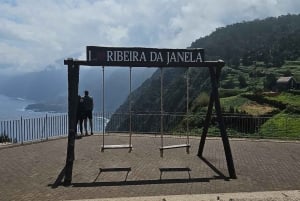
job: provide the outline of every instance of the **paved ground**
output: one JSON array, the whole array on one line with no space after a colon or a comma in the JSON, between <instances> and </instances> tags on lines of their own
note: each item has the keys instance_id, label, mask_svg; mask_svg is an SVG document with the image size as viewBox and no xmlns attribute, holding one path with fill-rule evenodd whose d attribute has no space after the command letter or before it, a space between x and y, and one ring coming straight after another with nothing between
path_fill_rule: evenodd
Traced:
<instances>
[{"instance_id":1,"label":"paved ground","mask_svg":"<svg viewBox=\"0 0 300 201\"><path fill-rule=\"evenodd\" d=\"M191 138L191 152L188 156L183 149L165 150L164 158L160 158L159 151L160 139L149 136L133 136L134 149L130 154L125 150L107 150L100 152L102 137L97 135L84 138L76 141L76 158L73 171L73 185L69 187L59 186L55 188L54 184L65 164L67 139L63 139L9 148L0 148L0 200L71 200L105 198L132 197L150 196L183 195L187 198L191 195L199 194L273 191L294 190L300 190L300 142L286 142L243 140L231 140L231 146L238 178L233 180L227 178L228 173L222 144L220 139L208 139L205 146L205 160L199 159L196 155L199 142L199 138ZM187 172L166 172L162 174L162 180L160 180L160 171L161 167L190 167L191 180ZM111 135L106 138L107 144L126 144L128 140L127 136ZM119 168L121 167L129 167L133 170L129 174L125 182L127 172L104 172L99 175L99 168ZM165 144L182 144L185 138L165 138ZM160 201L162 197L157 197ZM241 199L233 200L243 200L241 195Z\"/></svg>"},{"instance_id":2,"label":"paved ground","mask_svg":"<svg viewBox=\"0 0 300 201\"><path fill-rule=\"evenodd\" d=\"M200 194L178 195L151 196L141 197L133 197L127 198L129 197L109 198L96 199L80 200L83 201L129 201L127 200L134 201L299 201L300 195L300 191L294 191L271 191L257 192L235 193L229 193L207 194Z\"/></svg>"}]
</instances>

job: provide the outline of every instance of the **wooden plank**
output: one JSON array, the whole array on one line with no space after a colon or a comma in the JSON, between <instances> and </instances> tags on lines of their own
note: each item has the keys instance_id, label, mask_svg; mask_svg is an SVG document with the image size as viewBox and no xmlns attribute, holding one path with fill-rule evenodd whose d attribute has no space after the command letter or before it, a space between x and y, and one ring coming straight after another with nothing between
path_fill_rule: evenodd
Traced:
<instances>
[{"instance_id":1,"label":"wooden plank","mask_svg":"<svg viewBox=\"0 0 300 201\"><path fill-rule=\"evenodd\" d=\"M200 48L176 49L164 49L136 47L114 47L92 46L87 46L86 49L87 61L92 61L97 62L103 66L132 66L157 67L191 67L196 66L201 63L205 60L204 55L204 49Z\"/></svg>"},{"instance_id":2,"label":"wooden plank","mask_svg":"<svg viewBox=\"0 0 300 201\"><path fill-rule=\"evenodd\" d=\"M189 144L180 144L178 145L172 145L160 147L160 150L168 149L183 148L192 146Z\"/></svg>"},{"instance_id":3,"label":"wooden plank","mask_svg":"<svg viewBox=\"0 0 300 201\"><path fill-rule=\"evenodd\" d=\"M120 65L121 64L108 65L105 63L97 61L92 61L78 60L68 59L63 61L65 65L72 64L74 64L84 66L109 66L124 67L128 68L128 66L128 65L124 66ZM198 63L193 63L193 65L188 65L188 67L209 67L207 68L214 67L222 67L225 65L224 61L220 60L218 61L205 61ZM131 64L129 66L134 67L170 67L175 68L173 67L178 67L182 68L183 67L182 65L178 66L170 66L160 65L158 64L154 66L152 64L148 66L146 65L140 65Z\"/></svg>"},{"instance_id":4,"label":"wooden plank","mask_svg":"<svg viewBox=\"0 0 300 201\"><path fill-rule=\"evenodd\" d=\"M132 149L132 145L127 144L123 144L121 145L107 145L101 146L101 149Z\"/></svg>"}]
</instances>

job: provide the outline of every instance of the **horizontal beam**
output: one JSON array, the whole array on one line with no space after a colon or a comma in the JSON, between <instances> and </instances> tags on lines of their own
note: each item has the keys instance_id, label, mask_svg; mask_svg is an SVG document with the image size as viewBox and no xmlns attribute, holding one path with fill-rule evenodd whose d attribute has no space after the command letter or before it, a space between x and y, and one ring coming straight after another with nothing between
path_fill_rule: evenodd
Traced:
<instances>
[{"instance_id":1,"label":"horizontal beam","mask_svg":"<svg viewBox=\"0 0 300 201\"><path fill-rule=\"evenodd\" d=\"M213 61L207 61L195 63L189 63L189 65L188 66L176 65L175 64L171 66L164 66L158 63L157 65L153 65L153 63L149 64L150 63L143 63L143 65L138 65L135 63L129 66L130 65L123 66L122 63L115 63L112 65L106 65L106 63L104 62L94 61L76 60L71 59L68 59L64 60L64 65L69 65L88 66L102 66L129 67L172 67L172 68L176 67L180 68L185 67L222 67L226 64L225 63L223 60Z\"/></svg>"},{"instance_id":2,"label":"horizontal beam","mask_svg":"<svg viewBox=\"0 0 300 201\"><path fill-rule=\"evenodd\" d=\"M87 46L86 53L87 57L86 60L89 61L99 62L103 64L103 66L162 66L167 67L179 66L184 67L191 66L195 66L199 63L205 61L204 54L204 49L202 48L175 49L157 48L133 47L113 47L91 46Z\"/></svg>"}]
</instances>

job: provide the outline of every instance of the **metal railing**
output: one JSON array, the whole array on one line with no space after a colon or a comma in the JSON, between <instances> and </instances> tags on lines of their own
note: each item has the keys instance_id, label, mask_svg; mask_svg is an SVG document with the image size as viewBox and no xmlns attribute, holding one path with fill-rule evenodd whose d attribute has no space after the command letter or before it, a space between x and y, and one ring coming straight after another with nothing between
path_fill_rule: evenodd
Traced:
<instances>
[{"instance_id":1,"label":"metal railing","mask_svg":"<svg viewBox=\"0 0 300 201\"><path fill-rule=\"evenodd\" d=\"M300 139L300 115L275 117L267 116L255 116L231 114L224 114L223 116L228 135L234 137L274 138L296 139ZM67 136L68 130L68 118L67 114L54 115L50 114L43 117L35 118L21 118L17 120L10 120L0 121L0 143L4 142L15 143L23 143L47 140L54 138L63 137ZM148 133L157 134L161 132L161 114L157 113L131 113L131 122L130 119L130 113L104 113L93 113L93 131L96 133L103 133L103 124L106 133L119 132L129 132L130 128L133 133ZM188 130L190 135L201 136L203 125L205 119L205 115L188 115L177 113L163 113L163 132L167 134L180 135L185 135ZM220 132L218 128L218 123L213 115L209 129L208 136L220 136ZM76 130L79 132L79 128Z\"/></svg>"},{"instance_id":2,"label":"metal railing","mask_svg":"<svg viewBox=\"0 0 300 201\"><path fill-rule=\"evenodd\" d=\"M5 136L6 140L12 143L22 143L46 140L57 137L67 136L68 118L66 114L64 115L47 115L43 117L31 118L25 118L21 117L20 119L16 120L10 120L0 121L0 136Z\"/></svg>"},{"instance_id":3,"label":"metal railing","mask_svg":"<svg viewBox=\"0 0 300 201\"><path fill-rule=\"evenodd\" d=\"M43 141L55 138L62 137L66 137L68 134L68 114L48 114L43 117L31 118L25 118L21 117L17 120L5 120L0 121L0 143L6 142L11 143L19 143L21 144L29 142ZM103 115L98 113L93 113L93 127L94 132L103 132L102 125L106 125L108 121L109 114L105 114L104 123L103 120ZM89 124L87 124L89 131ZM79 125L77 130L79 131Z\"/></svg>"}]
</instances>

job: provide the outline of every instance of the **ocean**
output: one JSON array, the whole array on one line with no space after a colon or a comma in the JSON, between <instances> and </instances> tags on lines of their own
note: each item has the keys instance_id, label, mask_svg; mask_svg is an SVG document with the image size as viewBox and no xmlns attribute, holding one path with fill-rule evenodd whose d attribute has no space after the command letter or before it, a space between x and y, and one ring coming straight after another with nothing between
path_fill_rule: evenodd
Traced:
<instances>
[{"instance_id":1,"label":"ocean","mask_svg":"<svg viewBox=\"0 0 300 201\"><path fill-rule=\"evenodd\" d=\"M35 103L34 101L22 99L23 98L16 98L8 97L2 94L0 94L0 121L3 120L17 120L21 118L21 117L25 118L34 117L42 117L46 115L48 113L44 112L37 112L26 110L25 109L28 104L32 104Z\"/></svg>"},{"instance_id":2,"label":"ocean","mask_svg":"<svg viewBox=\"0 0 300 201\"><path fill-rule=\"evenodd\" d=\"M5 134L11 139L15 142L19 142L34 141L50 137L65 136L68 131L68 122L66 113L40 112L36 112L25 109L27 105L35 103L34 101L26 100L20 98L16 98L8 97L0 93L0 135ZM98 114L94 114L93 123L93 129L95 133L102 132L103 124L103 118ZM109 119L104 118L104 126L108 123Z\"/></svg>"}]
</instances>

